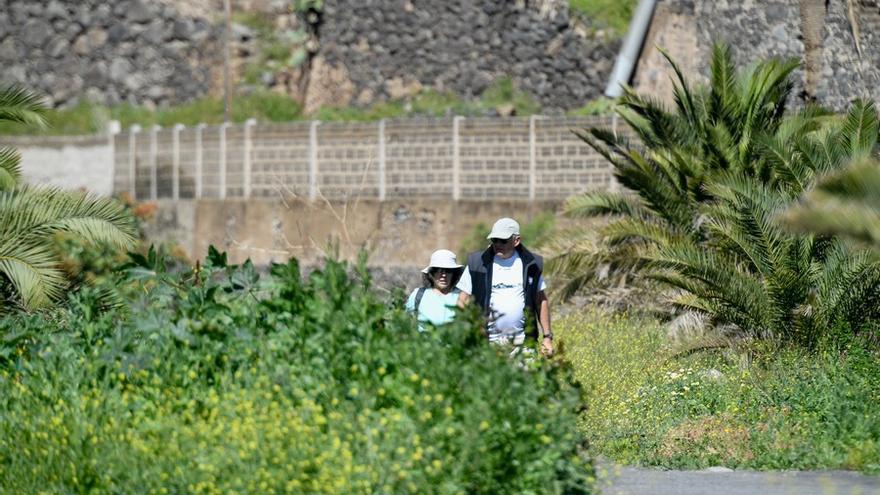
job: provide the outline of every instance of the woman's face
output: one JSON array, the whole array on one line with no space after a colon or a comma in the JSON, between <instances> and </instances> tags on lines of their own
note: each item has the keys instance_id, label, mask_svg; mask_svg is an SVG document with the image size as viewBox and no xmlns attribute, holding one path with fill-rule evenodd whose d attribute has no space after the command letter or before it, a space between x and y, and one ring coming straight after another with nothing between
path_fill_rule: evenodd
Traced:
<instances>
[{"instance_id":1,"label":"woman's face","mask_svg":"<svg viewBox=\"0 0 880 495\"><path fill-rule=\"evenodd\" d=\"M434 287L442 292L448 292L451 288L451 282L453 275L453 270L445 268L432 268L430 272L433 281Z\"/></svg>"}]
</instances>

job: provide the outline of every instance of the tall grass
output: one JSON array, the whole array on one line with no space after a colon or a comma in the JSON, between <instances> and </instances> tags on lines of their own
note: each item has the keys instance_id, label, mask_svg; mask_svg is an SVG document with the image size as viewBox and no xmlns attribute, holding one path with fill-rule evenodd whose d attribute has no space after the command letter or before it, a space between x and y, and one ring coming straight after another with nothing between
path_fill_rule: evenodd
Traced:
<instances>
[{"instance_id":1,"label":"tall grass","mask_svg":"<svg viewBox=\"0 0 880 495\"><path fill-rule=\"evenodd\" d=\"M880 474L880 415L875 407L880 401L880 353L859 342L815 355L796 349L783 349L774 355L760 352L754 361L732 347L716 353L676 357L666 344L665 330L657 321L592 311L558 320L554 326L567 358L583 388L586 408L579 425L596 453L623 463L693 469L720 465L736 468L765 469L849 469Z\"/></svg>"}]
</instances>

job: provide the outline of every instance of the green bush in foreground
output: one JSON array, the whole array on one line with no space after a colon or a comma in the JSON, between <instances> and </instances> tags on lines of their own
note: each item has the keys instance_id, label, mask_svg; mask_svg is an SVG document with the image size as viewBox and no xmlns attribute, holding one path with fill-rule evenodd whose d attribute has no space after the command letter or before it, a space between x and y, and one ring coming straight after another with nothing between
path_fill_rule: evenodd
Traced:
<instances>
[{"instance_id":1,"label":"green bush in foreground","mask_svg":"<svg viewBox=\"0 0 880 495\"><path fill-rule=\"evenodd\" d=\"M809 354L791 349L747 364L741 354L730 351L722 355L697 355L675 358L663 344L668 341L657 322L591 312L561 320L555 325L577 379L582 383L588 408L581 418L581 427L596 455L608 456L618 462L691 469L720 465L736 468L763 469L850 469L880 474L880 414L876 408L880 400L880 359L877 353L865 351L863 343L824 354Z\"/></svg>"},{"instance_id":2,"label":"green bush in foreground","mask_svg":"<svg viewBox=\"0 0 880 495\"><path fill-rule=\"evenodd\" d=\"M67 308L50 315L32 315L0 321L0 493L431 493L588 493L592 469L584 458L574 412L580 398L551 362L539 361L526 371L486 344L476 328L477 314L464 315L458 322L430 334L418 334L413 319L395 304L389 306L372 294L365 270L352 281L344 264L331 262L302 282L296 261L274 267L262 280L250 264L227 268L224 256L213 252L204 270L180 276L166 273L160 260L144 256L129 274L138 281L127 312L113 310L96 316L89 290L78 293Z\"/></svg>"}]
</instances>

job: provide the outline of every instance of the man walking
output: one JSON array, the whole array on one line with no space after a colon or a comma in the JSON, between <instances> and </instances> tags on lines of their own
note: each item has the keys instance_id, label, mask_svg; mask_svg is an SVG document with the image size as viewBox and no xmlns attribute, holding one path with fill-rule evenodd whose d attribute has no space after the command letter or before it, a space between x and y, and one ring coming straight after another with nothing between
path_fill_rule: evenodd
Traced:
<instances>
[{"instance_id":1,"label":"man walking","mask_svg":"<svg viewBox=\"0 0 880 495\"><path fill-rule=\"evenodd\" d=\"M541 352L548 355L553 353L553 337L550 324L549 301L545 293L546 285L542 275L543 259L527 250L521 241L519 224L513 218L502 218L496 221L487 237L492 244L485 250L471 253L468 258L468 269L471 279L473 299L490 317L487 329L490 341L496 343L506 343L518 347L522 346L526 338L541 339ZM527 314L533 324L526 328Z\"/></svg>"}]
</instances>

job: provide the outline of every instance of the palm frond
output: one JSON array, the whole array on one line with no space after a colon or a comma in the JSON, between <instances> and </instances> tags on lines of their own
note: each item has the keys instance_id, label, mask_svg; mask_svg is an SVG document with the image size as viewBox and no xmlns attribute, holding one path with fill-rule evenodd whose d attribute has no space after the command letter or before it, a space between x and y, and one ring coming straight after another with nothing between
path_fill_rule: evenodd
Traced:
<instances>
[{"instance_id":1,"label":"palm frond","mask_svg":"<svg viewBox=\"0 0 880 495\"><path fill-rule=\"evenodd\" d=\"M20 303L25 310L33 310L43 308L58 298L65 283L63 273L57 268L57 260L49 245L44 244L27 242L20 237L3 237L0 243L0 272L15 288L20 297Z\"/></svg>"},{"instance_id":2,"label":"palm frond","mask_svg":"<svg viewBox=\"0 0 880 495\"><path fill-rule=\"evenodd\" d=\"M589 218L602 215L620 215L634 217L643 217L649 214L641 204L637 197L623 193L614 193L602 191L591 191L568 199L563 207L563 211L566 215L577 218Z\"/></svg>"},{"instance_id":3,"label":"palm frond","mask_svg":"<svg viewBox=\"0 0 880 495\"><path fill-rule=\"evenodd\" d=\"M711 89L708 100L707 116L712 124L723 123L728 126L735 123L735 117L738 112L736 94L736 71L730 47L726 44L716 43L713 48L710 66L710 79Z\"/></svg>"},{"instance_id":4,"label":"palm frond","mask_svg":"<svg viewBox=\"0 0 880 495\"><path fill-rule=\"evenodd\" d=\"M878 132L880 132L880 123L875 105L872 101L857 100L850 108L843 123L841 137L843 148L853 157L867 156L874 152L878 139Z\"/></svg>"},{"instance_id":5,"label":"palm frond","mask_svg":"<svg viewBox=\"0 0 880 495\"><path fill-rule=\"evenodd\" d=\"M0 148L0 191L5 191L13 188L19 183L21 176L20 162L22 158L16 149L8 147Z\"/></svg>"},{"instance_id":6,"label":"palm frond","mask_svg":"<svg viewBox=\"0 0 880 495\"><path fill-rule=\"evenodd\" d=\"M46 121L43 115L46 107L41 97L36 93L17 85L8 85L10 86L0 87L0 121L10 121L40 128L46 127Z\"/></svg>"},{"instance_id":7,"label":"palm frond","mask_svg":"<svg viewBox=\"0 0 880 495\"><path fill-rule=\"evenodd\" d=\"M624 94L620 97L619 102L618 114L627 122L636 134L646 145L658 147L671 142L676 142L681 134L679 130L679 124L674 115L668 112L661 100L653 97L638 94L631 88L625 88ZM633 119L632 114L645 120L641 121Z\"/></svg>"},{"instance_id":8,"label":"palm frond","mask_svg":"<svg viewBox=\"0 0 880 495\"><path fill-rule=\"evenodd\" d=\"M135 229L133 220L121 204L111 198L101 198L82 193L73 193L53 188L40 188L22 187L12 191L0 192L0 233L26 233L32 236L48 236L58 232L71 232L84 236L88 242L109 242L122 248L130 248L135 241Z\"/></svg>"},{"instance_id":9,"label":"palm frond","mask_svg":"<svg viewBox=\"0 0 880 495\"><path fill-rule=\"evenodd\" d=\"M661 54L667 62L672 67L675 78L673 81L673 94L680 116L684 118L690 125L693 130L698 130L702 124L702 117L697 111L697 106L694 101L692 91L679 66L665 50L659 49Z\"/></svg>"}]
</instances>

